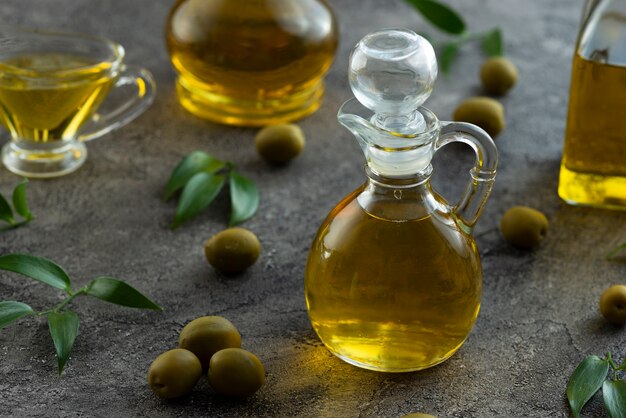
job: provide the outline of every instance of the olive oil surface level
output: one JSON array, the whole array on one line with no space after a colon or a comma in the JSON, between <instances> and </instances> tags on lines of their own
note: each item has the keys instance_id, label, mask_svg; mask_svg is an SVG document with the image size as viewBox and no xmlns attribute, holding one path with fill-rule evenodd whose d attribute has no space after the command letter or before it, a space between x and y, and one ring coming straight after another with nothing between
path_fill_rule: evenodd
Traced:
<instances>
[{"instance_id":1,"label":"olive oil surface level","mask_svg":"<svg viewBox=\"0 0 626 418\"><path fill-rule=\"evenodd\" d=\"M351 363L369 369L392 372L419 370L442 362L458 350L469 334L479 312L482 284L482 275L478 253L473 238L461 231L451 219L447 221L430 215L404 222L391 221L375 217L365 211L355 197L358 191L343 200L331 213L321 228L310 252L306 270L305 287L307 305L313 326L323 342L334 354Z\"/></svg>"},{"instance_id":2,"label":"olive oil surface level","mask_svg":"<svg viewBox=\"0 0 626 418\"><path fill-rule=\"evenodd\" d=\"M74 138L82 124L93 114L108 92L113 81L110 75L110 64L97 62L86 57L64 53L26 53L14 56L0 63L0 122L14 137L33 142L51 142Z\"/></svg>"},{"instance_id":3,"label":"olive oil surface level","mask_svg":"<svg viewBox=\"0 0 626 418\"><path fill-rule=\"evenodd\" d=\"M586 59L577 53L573 62L569 107L566 129L565 142L559 184L559 195L570 203L609 207L626 207L626 67L607 64Z\"/></svg>"}]
</instances>

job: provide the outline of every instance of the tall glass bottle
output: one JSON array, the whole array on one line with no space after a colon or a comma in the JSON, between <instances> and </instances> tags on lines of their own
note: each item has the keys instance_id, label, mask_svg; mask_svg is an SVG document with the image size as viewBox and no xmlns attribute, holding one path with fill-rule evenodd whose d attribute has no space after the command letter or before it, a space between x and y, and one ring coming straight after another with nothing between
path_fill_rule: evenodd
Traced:
<instances>
[{"instance_id":1,"label":"tall glass bottle","mask_svg":"<svg viewBox=\"0 0 626 418\"><path fill-rule=\"evenodd\" d=\"M396 29L371 33L359 42L352 54L350 62L350 83L356 98L344 103L338 114L339 121L355 135L367 157L366 182L337 205L322 224L310 250L306 269L305 290L308 311L313 327L322 341L335 355L352 364L368 369L390 372L401 372L423 369L444 361L460 348L473 326L479 312L482 284L482 271L477 247L471 233L492 188L497 162L497 151L491 138L481 129L471 124L442 122L429 110L420 106L430 94L437 74L437 64L432 46L423 38L411 31ZM429 180L432 172L431 159L440 148L452 142L466 143L476 152L476 160L466 192L458 204L452 206L432 188Z\"/></svg>"},{"instance_id":2,"label":"tall glass bottle","mask_svg":"<svg viewBox=\"0 0 626 418\"><path fill-rule=\"evenodd\" d=\"M588 0L585 5L584 12L573 61L568 115L558 191L560 197L570 204L626 209L626 0Z\"/></svg>"},{"instance_id":3,"label":"tall glass bottle","mask_svg":"<svg viewBox=\"0 0 626 418\"><path fill-rule=\"evenodd\" d=\"M178 0L170 12L166 30L167 43L172 63L179 76L177 82L178 98L182 105L195 115L222 123L238 125L258 126L295 120L314 112L320 105L323 94L323 77L332 63L337 45L337 26L333 13L325 0Z\"/></svg>"}]
</instances>

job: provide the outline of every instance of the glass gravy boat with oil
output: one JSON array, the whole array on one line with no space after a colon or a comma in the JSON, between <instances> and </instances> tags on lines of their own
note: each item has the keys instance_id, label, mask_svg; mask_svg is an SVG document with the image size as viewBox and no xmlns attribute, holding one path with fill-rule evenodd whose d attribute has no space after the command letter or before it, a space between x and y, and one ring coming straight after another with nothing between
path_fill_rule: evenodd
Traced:
<instances>
[{"instance_id":1,"label":"glass gravy boat with oil","mask_svg":"<svg viewBox=\"0 0 626 418\"><path fill-rule=\"evenodd\" d=\"M44 178L65 175L78 169L85 161L87 152L84 142L101 136L126 124L146 110L153 101L155 84L151 74L143 68L127 66L123 62L124 50L121 45L106 39L86 35L53 33L16 29L1 29L0 34L0 122L11 135L11 141L2 148L2 161L7 169L19 175ZM111 99L106 101L106 112L97 112L109 94Z\"/></svg>"}]
</instances>

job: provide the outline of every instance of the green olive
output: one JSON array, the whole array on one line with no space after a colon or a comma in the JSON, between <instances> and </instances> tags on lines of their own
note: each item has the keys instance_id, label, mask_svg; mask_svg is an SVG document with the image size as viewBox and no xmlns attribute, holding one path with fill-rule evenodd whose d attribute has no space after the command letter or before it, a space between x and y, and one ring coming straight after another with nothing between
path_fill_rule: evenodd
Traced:
<instances>
[{"instance_id":1,"label":"green olive","mask_svg":"<svg viewBox=\"0 0 626 418\"><path fill-rule=\"evenodd\" d=\"M504 129L505 125L504 107L497 101L488 97L474 97L464 101L458 106L454 112L453 117L454 121L459 121L471 123L477 125L486 131L490 136L495 137Z\"/></svg>"},{"instance_id":2,"label":"green olive","mask_svg":"<svg viewBox=\"0 0 626 418\"><path fill-rule=\"evenodd\" d=\"M535 247L543 240L548 230L548 221L544 214L532 208L523 206L514 206L505 212L500 221L500 227L502 234L508 243L516 247L528 249Z\"/></svg>"},{"instance_id":3,"label":"green olive","mask_svg":"<svg viewBox=\"0 0 626 418\"><path fill-rule=\"evenodd\" d=\"M179 347L186 349L194 353L200 361L205 370L208 368L211 357L217 352L226 348L237 348L241 347L241 337L239 331L230 321L225 318L217 316L205 316L193 320L186 325L181 332L179 338Z\"/></svg>"},{"instance_id":4,"label":"green olive","mask_svg":"<svg viewBox=\"0 0 626 418\"><path fill-rule=\"evenodd\" d=\"M297 125L291 124L281 124L268 126L260 130L256 136L255 140L256 148L259 154L267 161L274 164L285 164L298 156L304 148L305 144L305 138L303 132Z\"/></svg>"},{"instance_id":5,"label":"green olive","mask_svg":"<svg viewBox=\"0 0 626 418\"><path fill-rule=\"evenodd\" d=\"M613 285L603 292L600 299L600 310L602 314L607 320L613 324L620 325L626 324L626 285Z\"/></svg>"},{"instance_id":6,"label":"green olive","mask_svg":"<svg viewBox=\"0 0 626 418\"><path fill-rule=\"evenodd\" d=\"M202 367L198 358L190 351L180 348L167 351L158 356L151 364L148 373L148 384L157 396L168 399L178 397L190 393L202 374Z\"/></svg>"},{"instance_id":7,"label":"green olive","mask_svg":"<svg viewBox=\"0 0 626 418\"><path fill-rule=\"evenodd\" d=\"M401 418L438 418L430 414L422 413L412 413L405 415Z\"/></svg>"},{"instance_id":8,"label":"green olive","mask_svg":"<svg viewBox=\"0 0 626 418\"><path fill-rule=\"evenodd\" d=\"M486 91L492 94L499 95L503 95L515 85L518 77L518 73L514 64L508 59L504 57L492 57L485 61L480 70L480 77L483 85Z\"/></svg>"},{"instance_id":9,"label":"green olive","mask_svg":"<svg viewBox=\"0 0 626 418\"><path fill-rule=\"evenodd\" d=\"M255 234L248 230L243 228L229 228L215 235L206 241L204 249L207 260L211 266L224 273L238 273L243 271L255 263L259 256L261 247L258 239Z\"/></svg>"},{"instance_id":10,"label":"green olive","mask_svg":"<svg viewBox=\"0 0 626 418\"><path fill-rule=\"evenodd\" d=\"M252 395L263 385L265 378L264 367L258 358L253 354L245 350L238 348L229 348L217 352L211 359L208 374L209 382L215 391L224 395L238 397L246 397Z\"/></svg>"}]
</instances>

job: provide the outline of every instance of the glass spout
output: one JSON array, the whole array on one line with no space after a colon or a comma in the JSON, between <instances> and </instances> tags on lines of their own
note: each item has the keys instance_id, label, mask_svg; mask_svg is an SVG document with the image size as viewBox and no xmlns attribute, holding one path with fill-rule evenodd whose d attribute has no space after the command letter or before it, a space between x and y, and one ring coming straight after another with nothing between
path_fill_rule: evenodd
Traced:
<instances>
[{"instance_id":1,"label":"glass spout","mask_svg":"<svg viewBox=\"0 0 626 418\"><path fill-rule=\"evenodd\" d=\"M461 142L470 145L476 154L476 159L469 184L460 202L452 207L459 225L469 234L479 217L491 190L496 173L497 151L493 141L486 132L474 125L460 123L440 122L431 111L421 105L428 98L437 75L437 64L432 46L423 38L410 30L402 29L388 29L367 34L355 47L350 57L349 72L350 86L356 98L345 102L338 112L338 121L356 136L364 152L369 169L381 178L404 179L423 175L431 170L430 162L435 152L448 143Z\"/></svg>"},{"instance_id":2,"label":"glass spout","mask_svg":"<svg viewBox=\"0 0 626 418\"><path fill-rule=\"evenodd\" d=\"M344 126L356 137L364 153L369 167L375 174L386 177L399 178L412 176L426 169L430 164L434 151L434 142L439 133L439 121L431 111L423 107L419 107L419 113L423 115L426 127L424 131L414 134L404 134L383 129L377 126L373 121L376 116L374 112L366 108L355 99L351 99L344 103L338 113L338 120Z\"/></svg>"}]
</instances>

